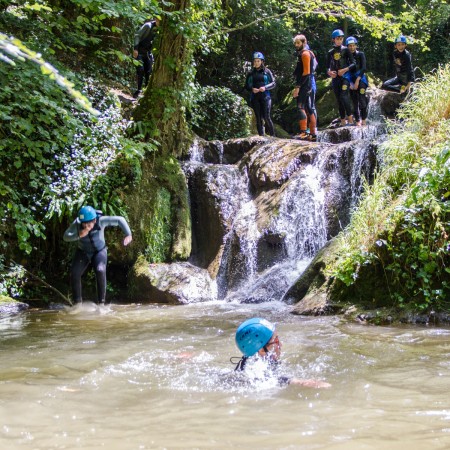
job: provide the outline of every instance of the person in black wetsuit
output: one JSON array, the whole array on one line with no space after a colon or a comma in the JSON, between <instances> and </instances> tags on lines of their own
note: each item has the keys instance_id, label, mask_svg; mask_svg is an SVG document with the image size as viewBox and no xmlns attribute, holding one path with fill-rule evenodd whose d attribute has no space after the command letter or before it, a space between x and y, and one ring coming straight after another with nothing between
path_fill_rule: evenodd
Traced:
<instances>
[{"instance_id":1,"label":"person in black wetsuit","mask_svg":"<svg viewBox=\"0 0 450 450\"><path fill-rule=\"evenodd\" d=\"M349 88L350 82L343 76L349 71L355 68L355 61L351 52L343 45L344 34L342 30L336 29L331 35L334 46L327 54L327 73L332 79L332 88L338 104L340 119L340 126L345 126L347 123L354 126L351 102L349 92Z\"/></svg>"},{"instance_id":2,"label":"person in black wetsuit","mask_svg":"<svg viewBox=\"0 0 450 450\"><path fill-rule=\"evenodd\" d=\"M278 383L282 386L292 384L316 388L327 388L331 386L329 383L317 380L291 378L277 374L280 365L281 349L281 342L273 324L262 318L252 318L245 321L238 327L235 337L236 345L243 354L235 369L238 371L245 371L247 365L251 359L259 358L267 363L267 371L275 373L278 377Z\"/></svg>"},{"instance_id":3,"label":"person in black wetsuit","mask_svg":"<svg viewBox=\"0 0 450 450\"><path fill-rule=\"evenodd\" d=\"M255 52L253 55L253 69L247 74L245 85L245 89L251 92L250 100L250 104L255 113L257 129L260 136L264 136L264 128L270 136L274 136L274 126L271 117L271 105L272 101L270 92L276 85L275 79L272 73L268 68L264 66L264 55L260 52Z\"/></svg>"},{"instance_id":4,"label":"person in black wetsuit","mask_svg":"<svg viewBox=\"0 0 450 450\"><path fill-rule=\"evenodd\" d=\"M134 98L138 98L142 91L143 86L147 85L149 79L152 72L154 59L152 51L153 42L157 32L160 22L159 18L155 18L148 21L136 32L134 39L133 58L137 60L140 64L136 67L137 79L137 89L133 95ZM145 80L145 85L144 84L144 78Z\"/></svg>"},{"instance_id":5,"label":"person in black wetsuit","mask_svg":"<svg viewBox=\"0 0 450 450\"><path fill-rule=\"evenodd\" d=\"M63 241L70 242L77 242L78 246L72 261L71 276L72 291L74 303L82 303L82 289L81 280L82 276L90 264L94 268L97 284L97 300L99 304L105 304L106 288L106 279L107 251L104 234L105 227L112 226L119 226L125 234L123 245L126 246L132 241L132 233L125 219L120 216L103 216L91 206L83 206L80 210L75 220L64 233Z\"/></svg>"},{"instance_id":6,"label":"person in black wetsuit","mask_svg":"<svg viewBox=\"0 0 450 450\"><path fill-rule=\"evenodd\" d=\"M396 73L395 77L385 81L382 85L382 89L398 92L402 94L407 91L408 91L411 85L415 80L414 69L413 69L411 53L406 48L407 44L407 40L405 36L400 36L395 39L395 48L393 56Z\"/></svg>"},{"instance_id":7,"label":"person in black wetsuit","mask_svg":"<svg viewBox=\"0 0 450 450\"><path fill-rule=\"evenodd\" d=\"M368 81L365 74L366 68L366 61L365 54L357 48L357 39L351 36L346 39L346 45L350 51L354 56L356 66L345 74L344 77L350 81L350 95L353 105L354 119L356 126L366 125L366 121L368 113L368 102L367 95Z\"/></svg>"}]
</instances>

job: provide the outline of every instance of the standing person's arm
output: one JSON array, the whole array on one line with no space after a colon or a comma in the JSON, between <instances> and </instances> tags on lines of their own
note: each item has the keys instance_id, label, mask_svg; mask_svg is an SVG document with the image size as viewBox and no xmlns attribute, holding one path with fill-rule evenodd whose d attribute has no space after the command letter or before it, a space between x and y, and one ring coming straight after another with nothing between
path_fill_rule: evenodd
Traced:
<instances>
[{"instance_id":1,"label":"standing person's arm","mask_svg":"<svg viewBox=\"0 0 450 450\"><path fill-rule=\"evenodd\" d=\"M408 79L408 87L415 81L415 77L414 72L412 61L412 56L410 52L408 52L406 53L407 59Z\"/></svg>"},{"instance_id":2,"label":"standing person's arm","mask_svg":"<svg viewBox=\"0 0 450 450\"><path fill-rule=\"evenodd\" d=\"M245 83L245 86L244 86L246 90L251 92L253 86L252 75L250 71L247 75Z\"/></svg>"},{"instance_id":3,"label":"standing person's arm","mask_svg":"<svg viewBox=\"0 0 450 450\"><path fill-rule=\"evenodd\" d=\"M298 70L296 80L296 86L292 94L293 97L296 98L298 97L300 89L304 86L308 84L307 89L311 89L311 68L310 70L311 62L311 53L308 51L304 51L301 55L302 64L303 68L303 72L300 74Z\"/></svg>"},{"instance_id":4,"label":"standing person's arm","mask_svg":"<svg viewBox=\"0 0 450 450\"><path fill-rule=\"evenodd\" d=\"M136 58L138 57L138 51L140 42L146 37L151 30L151 26L147 23L146 23L141 27L139 28L134 37L133 57Z\"/></svg>"},{"instance_id":5,"label":"standing person's arm","mask_svg":"<svg viewBox=\"0 0 450 450\"><path fill-rule=\"evenodd\" d=\"M364 52L360 52L359 51L358 56L360 60L360 69L357 77L354 84L356 90L357 88L358 90L360 79L364 76L366 69L366 60Z\"/></svg>"},{"instance_id":6,"label":"standing person's arm","mask_svg":"<svg viewBox=\"0 0 450 450\"><path fill-rule=\"evenodd\" d=\"M338 76L342 76L349 71L353 70L356 66L355 59L353 54L348 48L344 48L343 53L343 58L344 56L347 62L347 67L338 70Z\"/></svg>"},{"instance_id":7,"label":"standing person's arm","mask_svg":"<svg viewBox=\"0 0 450 450\"><path fill-rule=\"evenodd\" d=\"M265 85L265 90L272 90L276 85L275 77L273 75L271 71L267 68L265 69L267 74L269 79L269 83Z\"/></svg>"},{"instance_id":8,"label":"standing person's arm","mask_svg":"<svg viewBox=\"0 0 450 450\"><path fill-rule=\"evenodd\" d=\"M63 240L66 242L72 242L77 241L80 239L79 232L79 227L80 225L77 218L66 230L63 236Z\"/></svg>"},{"instance_id":9,"label":"standing person's arm","mask_svg":"<svg viewBox=\"0 0 450 450\"><path fill-rule=\"evenodd\" d=\"M99 219L99 224L101 227L114 226L119 226L122 230L125 236L123 243L124 246L128 245L132 240L132 235L131 230L126 220L121 216L104 216Z\"/></svg>"},{"instance_id":10,"label":"standing person's arm","mask_svg":"<svg viewBox=\"0 0 450 450\"><path fill-rule=\"evenodd\" d=\"M332 78L336 78L337 74L337 73L334 69L334 64L332 67L333 62L332 55L333 51L331 50L330 50L327 55L327 75L331 77Z\"/></svg>"}]
</instances>

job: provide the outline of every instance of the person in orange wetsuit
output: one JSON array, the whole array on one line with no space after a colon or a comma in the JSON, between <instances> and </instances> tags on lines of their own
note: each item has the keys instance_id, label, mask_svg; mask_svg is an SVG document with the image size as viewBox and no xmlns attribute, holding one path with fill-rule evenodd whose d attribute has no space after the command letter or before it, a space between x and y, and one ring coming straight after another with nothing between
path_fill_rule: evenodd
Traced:
<instances>
[{"instance_id":1,"label":"person in orange wetsuit","mask_svg":"<svg viewBox=\"0 0 450 450\"><path fill-rule=\"evenodd\" d=\"M299 122L300 132L294 139L316 142L317 138L316 130L317 124L317 118L315 110L314 99L312 95L312 78L317 65L317 61L313 52L307 48L307 38L303 35L299 33L293 40L298 56L296 68L294 72L296 86L295 87L292 94L295 99L296 97L299 117ZM309 123L309 134L307 131L308 121Z\"/></svg>"}]
</instances>

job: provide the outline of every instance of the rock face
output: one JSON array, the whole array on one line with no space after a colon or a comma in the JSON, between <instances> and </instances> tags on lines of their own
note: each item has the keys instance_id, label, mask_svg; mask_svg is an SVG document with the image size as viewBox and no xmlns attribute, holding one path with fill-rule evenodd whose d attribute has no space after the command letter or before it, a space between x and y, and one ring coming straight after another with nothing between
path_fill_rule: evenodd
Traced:
<instances>
[{"instance_id":1,"label":"rock face","mask_svg":"<svg viewBox=\"0 0 450 450\"><path fill-rule=\"evenodd\" d=\"M130 287L130 297L136 301L169 304L183 304L214 300L217 299L217 290L215 282L212 280L207 271L186 262L167 264L148 264L143 258L139 258L130 275L129 285Z\"/></svg>"},{"instance_id":2,"label":"rock face","mask_svg":"<svg viewBox=\"0 0 450 450\"><path fill-rule=\"evenodd\" d=\"M17 314L28 309L29 305L25 303L13 300L14 299L1 295L0 296L0 317L8 315L12 315Z\"/></svg>"}]
</instances>

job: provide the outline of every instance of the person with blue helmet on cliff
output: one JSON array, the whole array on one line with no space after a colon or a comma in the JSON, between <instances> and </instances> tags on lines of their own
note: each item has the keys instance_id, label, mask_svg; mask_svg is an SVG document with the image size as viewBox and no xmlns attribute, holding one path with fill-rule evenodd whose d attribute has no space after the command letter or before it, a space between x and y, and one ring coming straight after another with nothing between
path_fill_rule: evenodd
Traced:
<instances>
[{"instance_id":1,"label":"person with blue helmet on cliff","mask_svg":"<svg viewBox=\"0 0 450 450\"><path fill-rule=\"evenodd\" d=\"M273 123L271 117L271 107L272 101L270 92L276 85L275 79L272 73L264 64L265 56L259 51L253 53L252 57L253 63L253 68L247 75L245 85L245 89L251 93L250 100L250 104L255 113L257 129L260 136L264 136L264 127L270 136L275 136Z\"/></svg>"},{"instance_id":2,"label":"person with blue helmet on cliff","mask_svg":"<svg viewBox=\"0 0 450 450\"><path fill-rule=\"evenodd\" d=\"M236 344L243 355L236 367L235 370L244 372L249 361L258 359L267 363L267 371L271 372L276 374L281 363L281 349L282 345L274 324L263 318L256 317L244 321L238 328L236 332L235 339ZM278 376L278 382L280 386L292 384L315 388L327 388L331 386L329 383L317 380L291 378L284 376Z\"/></svg>"},{"instance_id":3,"label":"person with blue helmet on cliff","mask_svg":"<svg viewBox=\"0 0 450 450\"><path fill-rule=\"evenodd\" d=\"M333 43L333 48L328 51L327 58L327 75L332 78L332 88L337 101L340 119L340 126L350 125L354 125L352 109L349 91L350 82L344 75L355 68L355 62L354 57L347 47L343 45L344 33L341 29L337 29L332 32L331 36Z\"/></svg>"},{"instance_id":4,"label":"person with blue helmet on cliff","mask_svg":"<svg viewBox=\"0 0 450 450\"><path fill-rule=\"evenodd\" d=\"M345 44L354 56L355 62L355 67L344 75L350 82L350 95L353 105L354 119L356 126L366 125L366 121L368 113L368 101L367 96L368 80L365 74L366 70L366 58L364 53L357 48L358 41L355 37L350 36L346 39Z\"/></svg>"},{"instance_id":5,"label":"person with blue helmet on cliff","mask_svg":"<svg viewBox=\"0 0 450 450\"><path fill-rule=\"evenodd\" d=\"M77 242L78 245L72 262L71 273L71 282L73 298L74 303L82 303L82 286L81 279L90 264L91 264L95 272L97 285L97 302L104 305L106 294L106 281L107 249L104 234L105 228L111 226L120 227L125 235L122 245L127 246L132 240L132 234L129 225L123 217L119 216L104 216L98 211L91 206L85 205L79 211L77 217L65 232L63 239L67 242Z\"/></svg>"},{"instance_id":6,"label":"person with blue helmet on cliff","mask_svg":"<svg viewBox=\"0 0 450 450\"><path fill-rule=\"evenodd\" d=\"M382 88L391 91L398 92L402 94L409 90L412 84L415 80L414 69L413 69L411 53L406 48L407 44L407 40L405 36L401 35L396 38L394 45L395 49L393 54L396 76L393 78L387 80L382 84Z\"/></svg>"}]
</instances>

